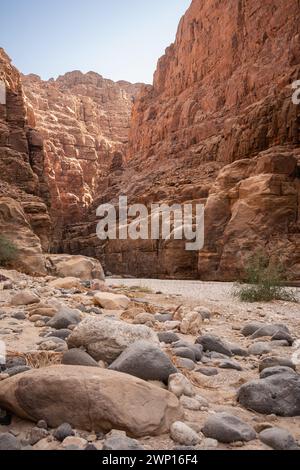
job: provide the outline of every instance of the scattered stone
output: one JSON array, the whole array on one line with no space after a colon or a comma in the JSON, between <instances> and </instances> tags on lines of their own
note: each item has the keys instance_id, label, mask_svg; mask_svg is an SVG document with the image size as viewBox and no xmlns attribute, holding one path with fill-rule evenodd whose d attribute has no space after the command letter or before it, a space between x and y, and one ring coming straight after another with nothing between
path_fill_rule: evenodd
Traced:
<instances>
[{"instance_id":1,"label":"scattered stone","mask_svg":"<svg viewBox=\"0 0 300 470\"><path fill-rule=\"evenodd\" d=\"M263 370L260 374L260 378L263 379L267 378L273 375L286 373L290 374L295 373L296 375L296 372L292 369L288 367L282 366L277 366L273 367L264 369Z\"/></svg>"},{"instance_id":2,"label":"scattered stone","mask_svg":"<svg viewBox=\"0 0 300 470\"><path fill-rule=\"evenodd\" d=\"M271 337L280 331L285 331L283 332L289 333L288 329L285 325L281 324L264 324L266 325L261 325L261 327L254 332L251 336L252 339L255 339L263 337Z\"/></svg>"},{"instance_id":3,"label":"scattered stone","mask_svg":"<svg viewBox=\"0 0 300 470\"><path fill-rule=\"evenodd\" d=\"M53 433L54 438L61 442L62 442L68 437L74 436L75 434L75 432L73 430L71 425L67 423L64 423L60 425Z\"/></svg>"},{"instance_id":4,"label":"scattered stone","mask_svg":"<svg viewBox=\"0 0 300 470\"><path fill-rule=\"evenodd\" d=\"M113 431L108 434L104 443L103 448L104 451L121 451L119 450L128 451L139 451L144 449L139 443L139 442L126 436L126 432L117 431Z\"/></svg>"},{"instance_id":5,"label":"scattered stone","mask_svg":"<svg viewBox=\"0 0 300 470\"><path fill-rule=\"evenodd\" d=\"M59 338L53 337L49 337L41 343L38 347L38 349L42 351L46 351L63 352L68 350L68 346L66 342L63 340Z\"/></svg>"},{"instance_id":6,"label":"scattered stone","mask_svg":"<svg viewBox=\"0 0 300 470\"><path fill-rule=\"evenodd\" d=\"M73 288L82 290L81 289L82 287L79 278L67 277L65 278L60 278L50 282L48 286L57 289L73 289Z\"/></svg>"},{"instance_id":7,"label":"scattered stone","mask_svg":"<svg viewBox=\"0 0 300 470\"><path fill-rule=\"evenodd\" d=\"M193 344L186 341L179 340L179 341L174 344L173 347L174 348L186 348L192 351L193 351L195 358L196 361L200 361L202 359L203 353L203 349L202 345L198 344Z\"/></svg>"},{"instance_id":8,"label":"scattered stone","mask_svg":"<svg viewBox=\"0 0 300 470\"><path fill-rule=\"evenodd\" d=\"M182 411L178 399L169 392L132 376L99 368L55 365L39 369L35 369L0 382L0 405L5 409L10 409L15 414L33 421L46 420L50 428L55 428L65 422L70 424L73 428L89 431L109 431L113 429L124 429L132 436L156 435L168 431L170 423L182 418Z\"/></svg>"},{"instance_id":9,"label":"scattered stone","mask_svg":"<svg viewBox=\"0 0 300 470\"><path fill-rule=\"evenodd\" d=\"M225 443L230 443L238 441L247 442L256 439L256 433L254 429L237 417L223 412L224 413L219 413L210 416L204 426L203 430L204 436L215 439L220 442Z\"/></svg>"},{"instance_id":10,"label":"scattered stone","mask_svg":"<svg viewBox=\"0 0 300 470\"><path fill-rule=\"evenodd\" d=\"M204 351L213 351L224 355L230 357L233 355L230 349L224 341L217 337L212 335L205 335L200 337L196 340L196 344L201 344L203 347Z\"/></svg>"},{"instance_id":11,"label":"scattered stone","mask_svg":"<svg viewBox=\"0 0 300 470\"><path fill-rule=\"evenodd\" d=\"M179 347L179 348L174 349L174 354L179 357L184 358L186 358L191 360L195 363L196 359L194 351L188 348L183 347Z\"/></svg>"},{"instance_id":12,"label":"scattered stone","mask_svg":"<svg viewBox=\"0 0 300 470\"><path fill-rule=\"evenodd\" d=\"M12 434L8 433L0 433L0 451L17 451L21 450L21 444Z\"/></svg>"},{"instance_id":13,"label":"scattered stone","mask_svg":"<svg viewBox=\"0 0 300 470\"><path fill-rule=\"evenodd\" d=\"M31 367L27 366L17 366L10 368L6 369L6 374L7 374L11 377L15 376L15 375L23 373L31 370Z\"/></svg>"},{"instance_id":14,"label":"scattered stone","mask_svg":"<svg viewBox=\"0 0 300 470\"><path fill-rule=\"evenodd\" d=\"M164 323L164 326L165 330L179 330L181 323L180 321L168 321Z\"/></svg>"},{"instance_id":15,"label":"scattered stone","mask_svg":"<svg viewBox=\"0 0 300 470\"><path fill-rule=\"evenodd\" d=\"M218 370L216 368L204 367L195 370L195 372L198 372L202 374L203 375L210 377L215 376L219 374Z\"/></svg>"},{"instance_id":16,"label":"scattered stone","mask_svg":"<svg viewBox=\"0 0 300 470\"><path fill-rule=\"evenodd\" d=\"M194 308L194 311L198 312L201 316L203 321L204 320L208 320L211 319L212 315L211 311L207 308L199 306L199 307Z\"/></svg>"},{"instance_id":17,"label":"scattered stone","mask_svg":"<svg viewBox=\"0 0 300 470\"><path fill-rule=\"evenodd\" d=\"M59 339L65 340L69 337L72 332L70 329L61 329L59 330L54 330L49 333L46 334L46 337L61 338Z\"/></svg>"},{"instance_id":18,"label":"scattered stone","mask_svg":"<svg viewBox=\"0 0 300 470\"><path fill-rule=\"evenodd\" d=\"M270 353L272 350L272 348L269 343L265 342L257 342L250 346L248 350L250 355L254 355L259 356Z\"/></svg>"},{"instance_id":19,"label":"scattered stone","mask_svg":"<svg viewBox=\"0 0 300 470\"><path fill-rule=\"evenodd\" d=\"M236 344L230 343L227 344L227 345L231 351L234 356L244 357L248 357L249 355L249 351Z\"/></svg>"},{"instance_id":20,"label":"scattered stone","mask_svg":"<svg viewBox=\"0 0 300 470\"><path fill-rule=\"evenodd\" d=\"M8 358L6 363L6 367L7 369L19 366L26 366L26 359L23 357L11 357L13 358Z\"/></svg>"},{"instance_id":21,"label":"scattered stone","mask_svg":"<svg viewBox=\"0 0 300 470\"><path fill-rule=\"evenodd\" d=\"M281 428L277 428L273 428L267 429L263 431L259 434L259 437L262 442L270 447L275 450L283 451L296 450L300 450L300 446L297 443L294 438L287 430Z\"/></svg>"},{"instance_id":22,"label":"scattered stone","mask_svg":"<svg viewBox=\"0 0 300 470\"><path fill-rule=\"evenodd\" d=\"M273 340L271 343L271 347L273 348L280 347L288 347L290 346L287 340Z\"/></svg>"},{"instance_id":23,"label":"scattered stone","mask_svg":"<svg viewBox=\"0 0 300 470\"><path fill-rule=\"evenodd\" d=\"M283 340L287 341L288 345L291 346L293 345L294 341L293 337L290 334L285 331L280 330L272 336L271 340L274 341L279 341Z\"/></svg>"},{"instance_id":24,"label":"scattered stone","mask_svg":"<svg viewBox=\"0 0 300 470\"><path fill-rule=\"evenodd\" d=\"M13 314L12 317L13 318L14 318L18 320L24 320L26 319L26 315L22 312L17 312Z\"/></svg>"},{"instance_id":25,"label":"scattered stone","mask_svg":"<svg viewBox=\"0 0 300 470\"><path fill-rule=\"evenodd\" d=\"M204 398L198 395L194 396L196 397L181 396L180 401L181 405L186 409L194 411L198 411L209 407L209 405L208 401Z\"/></svg>"},{"instance_id":26,"label":"scattered stone","mask_svg":"<svg viewBox=\"0 0 300 470\"><path fill-rule=\"evenodd\" d=\"M158 335L159 341L166 344L172 344L176 342L180 339L178 335L175 333L171 331L166 331L168 332L159 332Z\"/></svg>"},{"instance_id":27,"label":"scattered stone","mask_svg":"<svg viewBox=\"0 0 300 470\"><path fill-rule=\"evenodd\" d=\"M172 423L170 430L170 434L172 439L176 442L182 445L187 446L194 446L198 445L201 441L201 437L191 428L184 423L179 421Z\"/></svg>"},{"instance_id":28,"label":"scattered stone","mask_svg":"<svg viewBox=\"0 0 300 470\"><path fill-rule=\"evenodd\" d=\"M268 357L262 360L259 365L259 372L262 372L264 369L273 367L278 366L282 366L290 368L294 370L295 371L296 370L296 366L295 365L290 359L286 358L282 358L273 356L274 357Z\"/></svg>"},{"instance_id":29,"label":"scattered stone","mask_svg":"<svg viewBox=\"0 0 300 470\"><path fill-rule=\"evenodd\" d=\"M278 416L288 417L299 416L300 414L300 376L293 373L286 373L273 375L264 379L253 381L246 384L241 387L238 394L238 402L246 408L262 414L274 414Z\"/></svg>"},{"instance_id":30,"label":"scattered stone","mask_svg":"<svg viewBox=\"0 0 300 470\"><path fill-rule=\"evenodd\" d=\"M89 281L93 279L102 280L102 282L105 278L103 270L101 265L99 261L93 258L82 256L77 255L57 254L47 254L47 260L51 268L53 276L65 278L66 277L73 277L81 279L83 281Z\"/></svg>"},{"instance_id":31,"label":"scattered stone","mask_svg":"<svg viewBox=\"0 0 300 470\"><path fill-rule=\"evenodd\" d=\"M220 362L218 366L221 369L230 369L238 371L242 371L243 369L241 365L236 361L230 360L225 360L221 362Z\"/></svg>"},{"instance_id":32,"label":"scattered stone","mask_svg":"<svg viewBox=\"0 0 300 470\"><path fill-rule=\"evenodd\" d=\"M48 317L45 319L49 320L49 318L53 318L56 314L58 312L56 308L46 306L44 307L35 308L29 311L29 315L31 322L33 317L38 317L43 318Z\"/></svg>"},{"instance_id":33,"label":"scattered stone","mask_svg":"<svg viewBox=\"0 0 300 470\"><path fill-rule=\"evenodd\" d=\"M190 397L196 396L195 395L195 391L193 386L189 380L182 374L178 373L177 373L175 374L174 374L169 377L168 388L169 391L174 394L178 397L180 397L183 395Z\"/></svg>"},{"instance_id":34,"label":"scattered stone","mask_svg":"<svg viewBox=\"0 0 300 470\"><path fill-rule=\"evenodd\" d=\"M47 437L48 437L49 433L48 431L42 428L36 427L35 427L31 429L28 435L28 441L31 446L35 445L38 442Z\"/></svg>"},{"instance_id":35,"label":"scattered stone","mask_svg":"<svg viewBox=\"0 0 300 470\"><path fill-rule=\"evenodd\" d=\"M195 364L192 360L185 358L178 357L176 362L177 362L178 367L184 369L188 369L186 370L193 371L195 368Z\"/></svg>"},{"instance_id":36,"label":"scattered stone","mask_svg":"<svg viewBox=\"0 0 300 470\"><path fill-rule=\"evenodd\" d=\"M97 292L94 296L94 303L105 309L110 310L124 310L129 306L130 300L127 296L124 295L105 292Z\"/></svg>"},{"instance_id":37,"label":"scattered stone","mask_svg":"<svg viewBox=\"0 0 300 470\"><path fill-rule=\"evenodd\" d=\"M99 364L88 354L84 351L80 349L71 349L64 353L63 357L62 358L62 364L67 365L74 365L92 367L99 367Z\"/></svg>"},{"instance_id":38,"label":"scattered stone","mask_svg":"<svg viewBox=\"0 0 300 470\"><path fill-rule=\"evenodd\" d=\"M100 449L96 449L98 448L93 444L89 443L88 444L85 448L84 450L87 451L97 451Z\"/></svg>"},{"instance_id":39,"label":"scattered stone","mask_svg":"<svg viewBox=\"0 0 300 470\"><path fill-rule=\"evenodd\" d=\"M219 444L219 442L215 439L207 438L203 440L201 444L201 450L208 451L212 450L216 450L218 448Z\"/></svg>"},{"instance_id":40,"label":"scattered stone","mask_svg":"<svg viewBox=\"0 0 300 470\"><path fill-rule=\"evenodd\" d=\"M201 329L203 320L201 314L195 311L191 312L184 316L181 322L180 329L181 333L184 334L196 335L201 334Z\"/></svg>"},{"instance_id":41,"label":"scattered stone","mask_svg":"<svg viewBox=\"0 0 300 470\"><path fill-rule=\"evenodd\" d=\"M242 330L241 331L242 335L246 337L250 336L253 334L263 326L263 324L262 323L254 322L252 323L246 324Z\"/></svg>"},{"instance_id":42,"label":"scattered stone","mask_svg":"<svg viewBox=\"0 0 300 470\"><path fill-rule=\"evenodd\" d=\"M97 361L102 360L110 364L119 357L124 350L133 343L140 340L144 340L159 346L159 341L155 332L147 326L141 325L133 325L123 322L115 320L94 318L88 318L83 321L73 332L68 339L68 344L70 348L77 348L84 347L89 354Z\"/></svg>"},{"instance_id":43,"label":"scattered stone","mask_svg":"<svg viewBox=\"0 0 300 470\"><path fill-rule=\"evenodd\" d=\"M63 448L66 450L85 450L85 449L88 444L88 442L84 439L76 436L68 436L70 437L66 437L62 443Z\"/></svg>"},{"instance_id":44,"label":"scattered stone","mask_svg":"<svg viewBox=\"0 0 300 470\"><path fill-rule=\"evenodd\" d=\"M57 330L63 329L67 329L71 325L77 325L81 320L81 315L79 311L70 309L70 308L64 306L60 310L51 320L47 322L47 326Z\"/></svg>"},{"instance_id":45,"label":"scattered stone","mask_svg":"<svg viewBox=\"0 0 300 470\"><path fill-rule=\"evenodd\" d=\"M177 373L177 370L167 355L157 346L146 341L138 341L129 346L111 365L109 369L132 375L144 380L155 380L167 383L170 375Z\"/></svg>"},{"instance_id":46,"label":"scattered stone","mask_svg":"<svg viewBox=\"0 0 300 470\"><path fill-rule=\"evenodd\" d=\"M37 427L43 429L47 430L48 428L47 422L45 420L41 420L37 422Z\"/></svg>"},{"instance_id":47,"label":"scattered stone","mask_svg":"<svg viewBox=\"0 0 300 470\"><path fill-rule=\"evenodd\" d=\"M139 324L143 325L149 323L154 323L155 320L153 315L146 312L142 313L141 313L136 316L133 321L133 324Z\"/></svg>"},{"instance_id":48,"label":"scattered stone","mask_svg":"<svg viewBox=\"0 0 300 470\"><path fill-rule=\"evenodd\" d=\"M17 306L28 305L38 303L40 302L40 298L34 293L30 291L21 291L14 295L11 299L11 304L15 306Z\"/></svg>"},{"instance_id":49,"label":"scattered stone","mask_svg":"<svg viewBox=\"0 0 300 470\"><path fill-rule=\"evenodd\" d=\"M168 322L173 320L173 315L169 313L165 313L167 314L157 314L154 316L155 320L161 323L163 323Z\"/></svg>"}]
</instances>

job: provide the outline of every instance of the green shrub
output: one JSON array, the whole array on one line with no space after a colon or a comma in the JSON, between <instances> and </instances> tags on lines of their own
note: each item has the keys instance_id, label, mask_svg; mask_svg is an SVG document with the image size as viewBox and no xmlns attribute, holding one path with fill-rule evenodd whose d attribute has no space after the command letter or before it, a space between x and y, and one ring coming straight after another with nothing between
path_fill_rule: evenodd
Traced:
<instances>
[{"instance_id":1,"label":"green shrub","mask_svg":"<svg viewBox=\"0 0 300 470\"><path fill-rule=\"evenodd\" d=\"M297 301L291 290L284 286L286 280L283 267L278 258L270 259L263 251L258 250L249 261L246 267L246 276L244 284L237 284L234 289L234 295L239 298L242 302L268 302L274 300L281 300L295 302Z\"/></svg>"},{"instance_id":2,"label":"green shrub","mask_svg":"<svg viewBox=\"0 0 300 470\"><path fill-rule=\"evenodd\" d=\"M0 265L5 266L15 259L17 255L17 247L9 240L4 236L0 234Z\"/></svg>"}]
</instances>

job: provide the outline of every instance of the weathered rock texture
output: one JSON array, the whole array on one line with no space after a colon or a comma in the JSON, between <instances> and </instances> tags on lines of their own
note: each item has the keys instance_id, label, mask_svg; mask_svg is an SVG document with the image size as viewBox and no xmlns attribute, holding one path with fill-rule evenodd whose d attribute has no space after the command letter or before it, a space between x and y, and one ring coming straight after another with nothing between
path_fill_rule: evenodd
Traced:
<instances>
[{"instance_id":1,"label":"weathered rock texture","mask_svg":"<svg viewBox=\"0 0 300 470\"><path fill-rule=\"evenodd\" d=\"M245 259L259 247L282 254L292 280L300 277L299 207L300 183L300 107L292 103L292 82L300 78L300 37L299 22L300 6L298 0L255 0L248 2L241 0L194 0L180 23L175 43L170 46L158 63L153 86L146 86L134 107L125 172L96 202L116 201L118 194L127 194L132 202L201 202L206 204L206 242L201 254L185 252L183 243L177 242L171 248L169 243L132 241L101 243L95 236L95 206L90 214L90 225L79 225L69 229L64 245L67 250L102 257L108 270L116 273L168 277L199 277L203 279L233 279L243 274Z\"/></svg>"},{"instance_id":2,"label":"weathered rock texture","mask_svg":"<svg viewBox=\"0 0 300 470\"><path fill-rule=\"evenodd\" d=\"M48 188L45 180L43 142L39 134L29 121L19 72L11 65L11 61L2 48L0 48L0 80L5 83L6 93L6 103L0 105L0 233L13 240L19 249L19 256L20 268L24 269L30 273L44 273L44 265L41 254L42 250L47 251L49 246L49 236L50 220L47 208L50 202Z\"/></svg>"},{"instance_id":3,"label":"weathered rock texture","mask_svg":"<svg viewBox=\"0 0 300 470\"><path fill-rule=\"evenodd\" d=\"M32 125L36 125L44 139L45 157L45 171L51 194L51 214L54 222L53 233L53 249L59 246L65 224L82 221L88 208L97 196L115 184L123 171L123 156L128 139L131 110L134 99L142 85L133 85L125 81L115 82L106 79L94 72L84 74L79 71L73 71L55 80L43 81L36 75L23 76L22 80L31 111Z\"/></svg>"},{"instance_id":4,"label":"weathered rock texture","mask_svg":"<svg viewBox=\"0 0 300 470\"><path fill-rule=\"evenodd\" d=\"M90 367L67 366L54 366L31 371L1 382L0 389L0 402L2 407L12 411L21 418L28 419L36 422L43 419L52 427L57 427L66 422L79 429L91 431L110 431L114 429L124 430L131 436L137 437L162 434L168 431L171 424L182 416L182 412L178 399L172 394L156 386L126 374Z\"/></svg>"}]
</instances>

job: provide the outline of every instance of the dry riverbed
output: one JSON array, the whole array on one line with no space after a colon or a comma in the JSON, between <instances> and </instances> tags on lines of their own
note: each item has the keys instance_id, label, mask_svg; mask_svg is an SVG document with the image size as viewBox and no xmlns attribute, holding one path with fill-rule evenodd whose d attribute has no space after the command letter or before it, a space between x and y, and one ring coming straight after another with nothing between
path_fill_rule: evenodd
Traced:
<instances>
[{"instance_id":1,"label":"dry riverbed","mask_svg":"<svg viewBox=\"0 0 300 470\"><path fill-rule=\"evenodd\" d=\"M253 304L241 303L232 296L233 285L229 283L124 279L108 278L105 285L93 286L88 282L62 288L52 287L53 278L33 278L14 272L0 272L8 278L4 290L0 290L0 340L5 342L12 368L22 367L13 373L31 374L46 366L56 367L70 346L68 338L90 354L104 373L108 365L101 351L95 353L76 331L86 322L108 322L120 320L125 327L142 326L161 338L160 349L180 374L188 380L193 393L178 393L183 411L180 421L185 427L153 435L136 436L135 444L127 437L115 431L111 434L95 429L83 429L73 426L69 436L61 441L55 437L56 428L47 424L47 416L37 425L18 417L13 413L11 423L5 423L5 418L10 419L2 409L0 432L0 449L6 442L8 432L15 437L15 445L23 448L44 449L84 449L90 446L99 449L123 445L123 449L138 446L148 449L172 449L184 446L202 449L269 449L273 446L286 445L286 430L295 440L294 446L300 439L300 412L287 417L279 416L278 412L263 412L251 411L236 399L241 386L259 378L261 364L268 358L275 357L279 360L295 361L298 374L300 370L297 351L300 346L300 305L295 303L277 302ZM103 295L103 291L128 298L128 304L114 309L101 307L94 297ZM53 320L62 307L81 319L69 325L61 324L61 329ZM260 327L275 328L275 334L257 335L245 335L244 326L257 322ZM25 304L13 302L14 296L25 292L37 297L36 301ZM162 391L168 389L168 382L148 381L150 393L158 388ZM237 435L217 439L220 433L225 436L231 419L240 419L232 425ZM4 368L0 378L0 409L1 405L1 386L10 381L9 370ZM176 335L181 344L162 341L165 333ZM299 377L290 367L282 375ZM63 337L62 329L67 336L59 341L53 341L53 337ZM270 430L272 435L264 437L259 432ZM295 397L295 409L300 409L299 397ZM132 393L132 408L139 398ZM173 394L175 385L169 382L169 389ZM297 381L295 393L299 393L300 385ZM295 289L295 295L299 297L300 290ZM102 334L102 341L110 340ZM24 366L29 368L28 372L21 370ZM210 420L215 417L219 418L216 423ZM280 334L276 339L277 326Z\"/></svg>"}]
</instances>

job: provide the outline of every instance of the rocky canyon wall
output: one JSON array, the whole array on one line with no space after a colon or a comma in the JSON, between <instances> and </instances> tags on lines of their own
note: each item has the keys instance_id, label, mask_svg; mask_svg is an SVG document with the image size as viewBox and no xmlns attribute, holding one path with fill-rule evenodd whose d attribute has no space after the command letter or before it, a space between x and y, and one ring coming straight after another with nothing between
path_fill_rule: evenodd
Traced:
<instances>
[{"instance_id":1,"label":"rocky canyon wall","mask_svg":"<svg viewBox=\"0 0 300 470\"><path fill-rule=\"evenodd\" d=\"M51 196L51 214L53 222L52 249L56 250L60 249L63 230L68 224L83 221L88 208L95 198L114 185L114 181L121 177L123 170L124 153L128 140L131 110L135 98L141 87L140 83L133 85L125 81L115 82L106 79L94 72L84 74L76 70L54 80L44 81L35 75L22 76L22 80L29 107L31 122L39 131L44 141L45 159L44 167Z\"/></svg>"},{"instance_id":2,"label":"rocky canyon wall","mask_svg":"<svg viewBox=\"0 0 300 470\"><path fill-rule=\"evenodd\" d=\"M64 247L73 252L82 252L102 258L108 270L116 273L162 277L197 277L203 279L235 279L243 275L246 261L259 246L270 253L280 254L289 272L290 279L300 279L299 203L300 127L300 107L292 103L292 82L300 78L300 4L298 0L194 0L180 23L175 43L170 46L158 63L153 86L146 86L134 105L125 171L97 200L89 215L89 223L70 227L65 234ZM205 248L199 253L186 253L181 242L169 242L113 241L103 244L95 236L95 209L98 202L117 202L118 194L127 194L130 202L143 202L149 205L153 202L203 202L206 206L206 225Z\"/></svg>"},{"instance_id":3,"label":"rocky canyon wall","mask_svg":"<svg viewBox=\"0 0 300 470\"><path fill-rule=\"evenodd\" d=\"M31 273L45 273L45 269L42 251L47 251L49 247L50 218L48 212L48 207L50 203L50 197L45 177L43 143L38 131L28 123L27 110L19 72L11 65L11 61L2 48L0 48L0 79L5 91L3 96L4 100L0 104L0 235L10 239L18 248L18 257L15 264L21 269Z\"/></svg>"}]
</instances>

